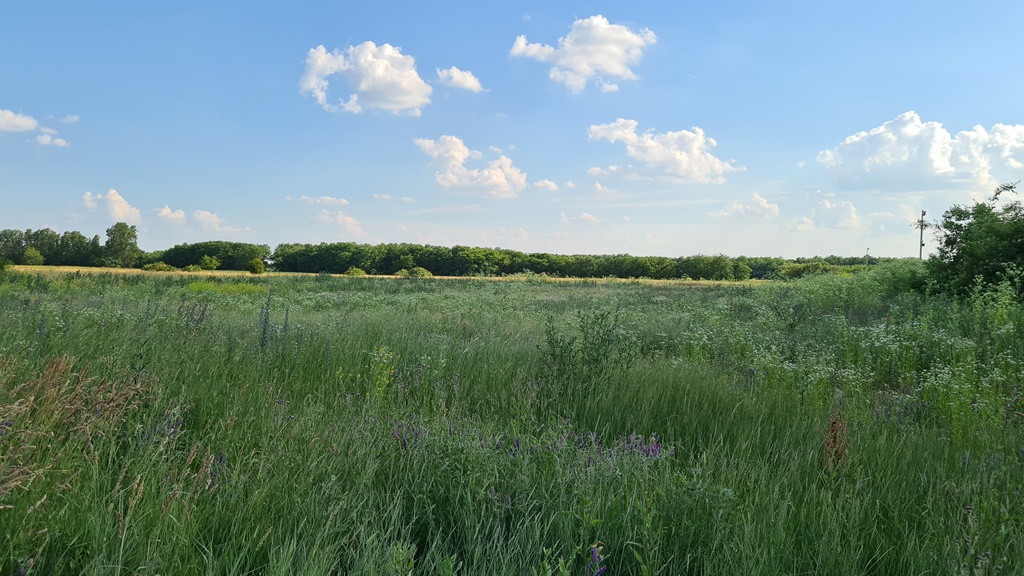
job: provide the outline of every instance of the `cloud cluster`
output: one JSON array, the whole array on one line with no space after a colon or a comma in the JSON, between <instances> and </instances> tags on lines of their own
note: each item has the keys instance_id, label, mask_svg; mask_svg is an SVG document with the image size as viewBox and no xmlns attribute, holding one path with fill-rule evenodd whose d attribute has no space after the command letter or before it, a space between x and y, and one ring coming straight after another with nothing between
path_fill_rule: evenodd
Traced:
<instances>
[{"instance_id":1,"label":"cloud cluster","mask_svg":"<svg viewBox=\"0 0 1024 576\"><path fill-rule=\"evenodd\" d=\"M361 226L361 223L353 217L341 211L329 211L331 210L321 210L319 214L313 217L314 220L325 223L341 225L350 233L355 236L361 237L366 235Z\"/></svg>"},{"instance_id":2,"label":"cloud cluster","mask_svg":"<svg viewBox=\"0 0 1024 576\"><path fill-rule=\"evenodd\" d=\"M444 70L436 69L437 75L440 81L445 84L452 87L466 90L477 93L485 91L479 79L471 72L462 70L454 66Z\"/></svg>"},{"instance_id":3,"label":"cloud cluster","mask_svg":"<svg viewBox=\"0 0 1024 576\"><path fill-rule=\"evenodd\" d=\"M638 77L630 67L640 61L646 47L657 42L656 35L647 28L636 32L623 25L611 24L603 15L596 15L575 21L568 35L559 39L557 48L546 44L528 42L524 35L517 37L510 51L511 56L530 58L552 64L549 75L552 80L562 83L573 93L580 93L591 80L597 80L603 92L617 91L618 85L613 81L634 80Z\"/></svg>"},{"instance_id":4,"label":"cloud cluster","mask_svg":"<svg viewBox=\"0 0 1024 576\"><path fill-rule=\"evenodd\" d=\"M36 130L38 126L38 122L33 117L16 113L10 110L0 109L0 132L19 132Z\"/></svg>"},{"instance_id":5,"label":"cloud cluster","mask_svg":"<svg viewBox=\"0 0 1024 576\"><path fill-rule=\"evenodd\" d=\"M596 216L584 211L577 216L567 216L564 211L560 213L560 221L564 224L568 224L574 222L579 222L592 224L596 224L602 222L602 220Z\"/></svg>"},{"instance_id":6,"label":"cloud cluster","mask_svg":"<svg viewBox=\"0 0 1024 576\"><path fill-rule=\"evenodd\" d=\"M559 186L554 182L549 179L544 179L537 181L533 182L533 186L538 189L550 191L555 191L559 190Z\"/></svg>"},{"instance_id":7,"label":"cloud cluster","mask_svg":"<svg viewBox=\"0 0 1024 576\"><path fill-rule=\"evenodd\" d=\"M465 167L466 161L482 159L482 155L479 151L471 150L457 137L445 134L436 140L422 139L414 139L414 144L433 159L433 163L437 166L436 180L440 186L446 189L459 188L481 192L492 197L503 198L513 198L526 187L526 174L514 166L511 159L504 155L488 163L485 168L473 169Z\"/></svg>"},{"instance_id":8,"label":"cloud cluster","mask_svg":"<svg viewBox=\"0 0 1024 576\"><path fill-rule=\"evenodd\" d=\"M139 224L141 221L141 216L139 210L133 206L114 189L110 189L106 194L93 194L88 191L83 194L83 202L84 206L90 209L96 209L101 202L105 205L112 220L126 222L132 224Z\"/></svg>"},{"instance_id":9,"label":"cloud cluster","mask_svg":"<svg viewBox=\"0 0 1024 576\"><path fill-rule=\"evenodd\" d=\"M300 92L311 94L322 107L329 111L343 110L357 114L367 110L381 110L395 114L421 115L420 108L429 103L432 89L418 74L413 57L401 53L401 49L388 44L378 46L373 42L368 41L356 46L350 46L343 52L336 50L328 52L322 44L308 51L305 71L300 81ZM339 101L341 105L328 102L329 77L336 74L343 74L348 82L351 92L347 101Z\"/></svg>"},{"instance_id":10,"label":"cloud cluster","mask_svg":"<svg viewBox=\"0 0 1024 576\"><path fill-rule=\"evenodd\" d=\"M722 217L777 217L780 212L778 204L772 203L767 200L755 192L752 198L744 202L732 202L723 210L715 214Z\"/></svg>"},{"instance_id":11,"label":"cloud cluster","mask_svg":"<svg viewBox=\"0 0 1024 576\"><path fill-rule=\"evenodd\" d=\"M701 128L694 127L692 132L686 130L657 133L652 130L637 134L638 121L619 118L613 123L589 126L588 135L591 140L607 140L613 143L620 141L624 143L629 157L643 162L650 175L668 177L699 183L724 183L724 173L745 170L743 166L736 166L713 155L709 150L717 145L714 139L706 136ZM617 167L609 167L608 172L617 171Z\"/></svg>"},{"instance_id":12,"label":"cloud cluster","mask_svg":"<svg viewBox=\"0 0 1024 576\"><path fill-rule=\"evenodd\" d=\"M57 137L58 132L52 128L40 127L38 121L33 117L4 109L0 109L0 132L23 132L39 130L35 138L37 144L44 146L66 147L70 145L68 141L63 138ZM69 118L74 118L73 123L78 121L78 116L66 116L61 122L73 122Z\"/></svg>"},{"instance_id":13,"label":"cloud cluster","mask_svg":"<svg viewBox=\"0 0 1024 576\"><path fill-rule=\"evenodd\" d=\"M989 131L980 125L953 135L938 122L923 122L917 112L909 111L875 128L849 136L835 148L821 151L816 158L839 187L850 189L876 189L890 192L927 190L936 188L990 186L996 184L999 178L1018 177L1024 169L1024 125L995 124Z\"/></svg>"},{"instance_id":14,"label":"cloud cluster","mask_svg":"<svg viewBox=\"0 0 1024 576\"><path fill-rule=\"evenodd\" d=\"M186 222L186 216L184 210L173 210L166 204L158 213L159 218L172 223L178 224L182 224Z\"/></svg>"}]
</instances>

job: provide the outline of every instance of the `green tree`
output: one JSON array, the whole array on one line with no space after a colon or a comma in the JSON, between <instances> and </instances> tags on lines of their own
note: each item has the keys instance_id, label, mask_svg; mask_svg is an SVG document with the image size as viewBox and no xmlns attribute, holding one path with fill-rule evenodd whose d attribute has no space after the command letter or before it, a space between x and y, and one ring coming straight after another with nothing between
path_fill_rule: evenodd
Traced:
<instances>
[{"instance_id":1,"label":"green tree","mask_svg":"<svg viewBox=\"0 0 1024 576\"><path fill-rule=\"evenodd\" d=\"M248 267L248 271L253 274L263 274L266 269L266 264L262 258L253 258L249 263Z\"/></svg>"},{"instance_id":2,"label":"green tree","mask_svg":"<svg viewBox=\"0 0 1024 576\"><path fill-rule=\"evenodd\" d=\"M104 248L105 256L112 265L119 267L128 268L133 266L141 253L137 243L138 236L136 227L122 222L118 222L106 230L107 239Z\"/></svg>"},{"instance_id":3,"label":"green tree","mask_svg":"<svg viewBox=\"0 0 1024 576\"><path fill-rule=\"evenodd\" d=\"M954 205L946 211L936 229L938 244L937 254L928 261L928 269L938 291L964 295L979 282L988 285L1000 282L1007 276L1024 270L1024 206L1017 200L998 205L999 196L1004 193L1014 193L1019 182L998 186L993 194L986 202L975 202L972 206Z\"/></svg>"},{"instance_id":4,"label":"green tree","mask_svg":"<svg viewBox=\"0 0 1024 576\"><path fill-rule=\"evenodd\" d=\"M35 266L39 266L44 264L44 257L40 251L37 248L29 246L24 249L21 259L21 263L24 265Z\"/></svg>"},{"instance_id":5,"label":"green tree","mask_svg":"<svg viewBox=\"0 0 1024 576\"><path fill-rule=\"evenodd\" d=\"M206 270L215 270L221 265L221 261L215 256L203 255L200 259L198 264L201 269Z\"/></svg>"}]
</instances>

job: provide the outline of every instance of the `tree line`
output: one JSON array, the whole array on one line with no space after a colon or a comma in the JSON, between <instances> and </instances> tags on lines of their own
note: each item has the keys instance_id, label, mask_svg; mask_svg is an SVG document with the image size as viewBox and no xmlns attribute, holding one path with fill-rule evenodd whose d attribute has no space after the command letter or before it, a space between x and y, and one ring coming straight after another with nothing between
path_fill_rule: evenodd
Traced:
<instances>
[{"instance_id":1,"label":"tree line","mask_svg":"<svg viewBox=\"0 0 1024 576\"><path fill-rule=\"evenodd\" d=\"M268 245L223 241L211 241L179 244L165 250L145 252L137 247L137 227L120 222L107 229L104 243L97 235L90 238L77 231L59 232L49 229L19 231L10 229L0 231L0 261L29 265L94 266L174 270L195 267L206 269L251 270L255 261L270 263L278 271L340 274L356 270L372 274L392 274L418 267L438 276L504 275L535 273L559 277L611 277L626 278L736 280L797 277L811 273L854 271L866 264L878 264L878 258L828 256L790 260L777 257L731 257L724 255L697 255L675 258L655 256L607 255L567 255L544 253L526 253L509 249L456 246L452 247L399 243L370 245L349 242L310 244L281 244L272 251Z\"/></svg>"}]
</instances>

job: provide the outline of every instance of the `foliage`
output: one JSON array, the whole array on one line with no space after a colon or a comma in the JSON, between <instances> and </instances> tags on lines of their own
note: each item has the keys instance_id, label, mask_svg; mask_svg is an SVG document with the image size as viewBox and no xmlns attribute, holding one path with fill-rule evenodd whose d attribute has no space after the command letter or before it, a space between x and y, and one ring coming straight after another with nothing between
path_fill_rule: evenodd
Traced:
<instances>
[{"instance_id":1,"label":"foliage","mask_svg":"<svg viewBox=\"0 0 1024 576\"><path fill-rule=\"evenodd\" d=\"M177 271L178 268L169 265L161 261L150 263L142 266L142 269L148 271Z\"/></svg>"},{"instance_id":2,"label":"foliage","mask_svg":"<svg viewBox=\"0 0 1024 576\"><path fill-rule=\"evenodd\" d=\"M1024 269L1024 207L1019 200L998 204L999 194L1016 192L1017 183L1000 185L989 200L975 203L971 206L955 205L946 211L936 229L938 244L937 254L929 260L929 270L936 290L961 296L967 295L979 283L985 286L992 286L1014 275L1016 270Z\"/></svg>"},{"instance_id":3,"label":"foliage","mask_svg":"<svg viewBox=\"0 0 1024 576\"><path fill-rule=\"evenodd\" d=\"M107 239L104 248L105 257L117 267L128 268L133 266L142 253L137 244L138 234L136 226L127 224L123 222L118 222L106 230Z\"/></svg>"},{"instance_id":4,"label":"foliage","mask_svg":"<svg viewBox=\"0 0 1024 576\"><path fill-rule=\"evenodd\" d=\"M6 258L2 256L0 256L0 271L2 271L6 270L10 267L12 266L12 262Z\"/></svg>"},{"instance_id":5,"label":"foliage","mask_svg":"<svg viewBox=\"0 0 1024 576\"><path fill-rule=\"evenodd\" d=\"M186 272L199 272L203 271L203 269L200 265L196 264L191 264L186 266L182 269Z\"/></svg>"},{"instance_id":6,"label":"foliage","mask_svg":"<svg viewBox=\"0 0 1024 576\"><path fill-rule=\"evenodd\" d=\"M210 271L215 270L220 267L221 261L215 256L203 255L199 260L198 264L201 269Z\"/></svg>"},{"instance_id":7,"label":"foliage","mask_svg":"<svg viewBox=\"0 0 1024 576\"><path fill-rule=\"evenodd\" d=\"M263 274L266 270L266 264L262 258L256 257L249 261L247 270L251 273L256 275Z\"/></svg>"},{"instance_id":8,"label":"foliage","mask_svg":"<svg viewBox=\"0 0 1024 576\"><path fill-rule=\"evenodd\" d=\"M201 264L201 259L205 256L216 258L221 262L218 268L228 270L249 271L251 262L257 258L264 260L270 258L270 249L266 245L221 241L208 241L191 244L186 243L177 245L164 251L162 259L172 265L182 267L192 264Z\"/></svg>"},{"instance_id":9,"label":"foliage","mask_svg":"<svg viewBox=\"0 0 1024 576\"><path fill-rule=\"evenodd\" d=\"M351 277L358 277L365 276L368 274L360 268L352 266L347 269L344 274Z\"/></svg>"},{"instance_id":10,"label":"foliage","mask_svg":"<svg viewBox=\"0 0 1024 576\"><path fill-rule=\"evenodd\" d=\"M44 264L44 258L38 249L32 246L27 246L24 250L21 259L21 264L32 266L40 266Z\"/></svg>"}]
</instances>

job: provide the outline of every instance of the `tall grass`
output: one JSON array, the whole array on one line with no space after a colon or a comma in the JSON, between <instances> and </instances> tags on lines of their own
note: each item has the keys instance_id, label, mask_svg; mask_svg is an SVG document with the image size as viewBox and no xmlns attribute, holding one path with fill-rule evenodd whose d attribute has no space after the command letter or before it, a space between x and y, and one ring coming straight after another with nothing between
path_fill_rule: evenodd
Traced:
<instances>
[{"instance_id":1,"label":"tall grass","mask_svg":"<svg viewBox=\"0 0 1024 576\"><path fill-rule=\"evenodd\" d=\"M852 574L1011 573L1022 568L1022 374L1024 309L998 289L958 302L915 292L918 269L900 262L849 278L822 277L758 286L640 283L285 277L82 276L0 275L0 573L523 574Z\"/></svg>"}]
</instances>

